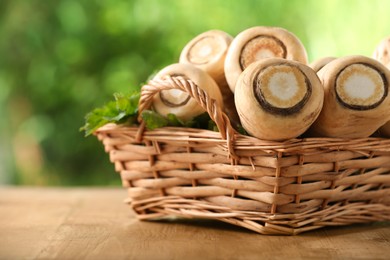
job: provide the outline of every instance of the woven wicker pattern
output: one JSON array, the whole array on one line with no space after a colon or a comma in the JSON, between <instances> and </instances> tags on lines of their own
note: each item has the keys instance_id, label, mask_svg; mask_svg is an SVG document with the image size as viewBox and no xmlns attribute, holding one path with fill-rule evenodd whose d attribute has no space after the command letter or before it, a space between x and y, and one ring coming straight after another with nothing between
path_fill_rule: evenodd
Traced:
<instances>
[{"instance_id":1,"label":"woven wicker pattern","mask_svg":"<svg viewBox=\"0 0 390 260\"><path fill-rule=\"evenodd\" d=\"M301 232L326 226L386 220L390 220L390 139L370 138L348 140L332 138L317 138L297 139L280 142L265 141L237 133L231 126L227 117L212 99L188 79L168 77L162 80L154 81L143 87L139 109L143 110L149 108L153 95L164 89L176 88L187 92L201 104L216 123L220 132L189 128L165 127L151 131L145 130L143 124L139 127L128 127L109 124L101 128L95 133L104 145L129 194L128 202L141 219L154 219L167 216L195 217L216 219L244 227L263 234L296 234Z\"/></svg>"}]
</instances>

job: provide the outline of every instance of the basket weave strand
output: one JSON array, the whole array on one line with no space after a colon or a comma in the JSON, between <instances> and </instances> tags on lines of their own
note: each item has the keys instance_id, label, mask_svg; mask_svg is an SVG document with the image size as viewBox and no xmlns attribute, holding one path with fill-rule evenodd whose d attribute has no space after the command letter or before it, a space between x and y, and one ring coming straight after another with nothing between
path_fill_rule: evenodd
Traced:
<instances>
[{"instance_id":1,"label":"basket weave strand","mask_svg":"<svg viewBox=\"0 0 390 260\"><path fill-rule=\"evenodd\" d=\"M208 94L191 81L180 76L176 77L167 76L162 79L158 79L150 80L149 83L143 86L139 103L139 115L143 111L150 108L155 95L164 90L174 89L178 89L186 92L208 113L210 117L216 124L223 139L227 139L227 145L229 150L229 154L234 157L232 145L235 130L232 127L229 119L225 113L223 113L222 109L215 100L208 96ZM142 131L144 130L144 125L140 116L138 119L141 124L140 131L137 136L139 140L142 135Z\"/></svg>"},{"instance_id":2,"label":"basket weave strand","mask_svg":"<svg viewBox=\"0 0 390 260\"><path fill-rule=\"evenodd\" d=\"M201 104L216 123L221 132L198 129L178 127L165 127L149 131L142 126L125 126L109 124L99 129L95 133L104 146L121 177L123 184L128 190L128 203L142 220L156 219L168 216L174 216L216 219L246 228L262 234L296 234L326 226L341 225L377 221L390 220L390 140L382 138L341 139L337 138L315 138L293 139L282 142L267 141L239 134L232 128L228 119L220 107L192 82L179 76L150 82L142 88L140 111L149 108L154 95L164 89L176 88L187 92Z\"/></svg>"}]
</instances>

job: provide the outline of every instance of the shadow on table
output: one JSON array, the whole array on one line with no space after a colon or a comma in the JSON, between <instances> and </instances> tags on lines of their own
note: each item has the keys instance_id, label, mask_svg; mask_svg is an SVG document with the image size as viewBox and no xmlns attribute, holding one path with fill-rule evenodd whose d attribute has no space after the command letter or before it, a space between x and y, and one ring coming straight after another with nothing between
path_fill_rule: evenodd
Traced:
<instances>
[{"instance_id":1,"label":"shadow on table","mask_svg":"<svg viewBox=\"0 0 390 260\"><path fill-rule=\"evenodd\" d=\"M210 229L252 234L256 234L256 232L245 228L221 221L209 219L199 219L195 218L191 219L173 217L173 218L155 220L147 222L155 223L159 223L181 225L190 226L200 228L206 228ZM317 236L321 235L332 236L336 236L349 234L366 232L384 228L390 228L390 222L375 222L371 223L354 224L341 226L328 226L314 230L305 232L298 234L298 236Z\"/></svg>"},{"instance_id":2,"label":"shadow on table","mask_svg":"<svg viewBox=\"0 0 390 260\"><path fill-rule=\"evenodd\" d=\"M149 221L149 222L156 223L172 224L189 226L199 228L206 228L216 230L230 231L234 232L249 233L256 233L252 231L232 224L221 221L211 219L195 218L187 218L173 217L171 218L167 218L156 220Z\"/></svg>"},{"instance_id":3,"label":"shadow on table","mask_svg":"<svg viewBox=\"0 0 390 260\"><path fill-rule=\"evenodd\" d=\"M389 220L384 222L380 222L364 223L355 224L340 226L329 226L325 227L315 230L303 233L301 234L304 236L318 236L322 234L323 234L327 236L338 236L351 234L358 233L364 233L381 229L386 228L390 228L390 224Z\"/></svg>"}]
</instances>

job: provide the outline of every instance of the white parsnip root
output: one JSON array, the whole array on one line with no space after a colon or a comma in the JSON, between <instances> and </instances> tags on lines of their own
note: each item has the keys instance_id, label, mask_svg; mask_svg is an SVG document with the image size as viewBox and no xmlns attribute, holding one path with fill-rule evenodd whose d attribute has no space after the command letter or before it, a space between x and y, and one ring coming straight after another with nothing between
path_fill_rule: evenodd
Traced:
<instances>
[{"instance_id":1,"label":"white parsnip root","mask_svg":"<svg viewBox=\"0 0 390 260\"><path fill-rule=\"evenodd\" d=\"M225 32L220 30L211 30L200 34L187 43L181 52L180 57L180 63L193 65L207 72L215 81L219 87L223 98L224 110L234 124L235 125L239 123L237 114L234 103L234 97L227 83L224 70L224 66L226 55L233 38L232 36Z\"/></svg>"},{"instance_id":2,"label":"white parsnip root","mask_svg":"<svg viewBox=\"0 0 390 260\"><path fill-rule=\"evenodd\" d=\"M362 56L348 56L333 60L322 68L318 73L323 84L325 92L324 106L318 118L309 131L311 135L333 137L356 138L368 137L373 134L376 130L390 119L390 100L388 96L388 92L390 76L389 70L381 63L371 58Z\"/></svg>"},{"instance_id":3,"label":"white parsnip root","mask_svg":"<svg viewBox=\"0 0 390 260\"><path fill-rule=\"evenodd\" d=\"M390 68L390 36L388 36L380 41L378 45L376 47L373 53L373 58L377 60L387 67L389 70ZM379 129L378 134L381 136L386 137L390 137L390 121L386 123Z\"/></svg>"},{"instance_id":4,"label":"white parsnip root","mask_svg":"<svg viewBox=\"0 0 390 260\"><path fill-rule=\"evenodd\" d=\"M255 62L248 66L240 76L237 82L235 93L235 102L242 125L249 134L258 138L268 140L282 140L296 138L307 130L317 117L321 110L323 102L323 89L319 79L314 71L308 66L298 62L279 58L270 58Z\"/></svg>"},{"instance_id":5,"label":"white parsnip root","mask_svg":"<svg viewBox=\"0 0 390 260\"><path fill-rule=\"evenodd\" d=\"M305 48L299 39L292 33L282 28L274 27L256 26L243 31L235 37L230 46L225 62L225 72L227 81L232 92L234 92L237 80L241 73L252 63L259 60L267 58L280 58L298 61L304 64L307 64L307 56Z\"/></svg>"},{"instance_id":6,"label":"white parsnip root","mask_svg":"<svg viewBox=\"0 0 390 260\"><path fill-rule=\"evenodd\" d=\"M335 57L323 57L316 60L309 64L310 67L317 73L327 64L332 61L336 59Z\"/></svg>"},{"instance_id":7,"label":"white parsnip root","mask_svg":"<svg viewBox=\"0 0 390 260\"><path fill-rule=\"evenodd\" d=\"M180 63L189 64L193 65L205 71L215 80L218 85L224 85L226 81L224 71L224 64L226 55L229 47L233 39L233 37L225 32L218 30L211 30L200 34L187 43L183 49L180 55Z\"/></svg>"},{"instance_id":8,"label":"white parsnip root","mask_svg":"<svg viewBox=\"0 0 390 260\"><path fill-rule=\"evenodd\" d=\"M377 60L383 64L388 68L390 69L390 36L388 36L380 41L378 45L376 47L373 53L372 57L376 60Z\"/></svg>"},{"instance_id":9,"label":"white parsnip root","mask_svg":"<svg viewBox=\"0 0 390 260\"><path fill-rule=\"evenodd\" d=\"M180 120L189 120L205 112L205 110L193 99L185 92L175 89L165 90L154 96L153 103L153 107L156 112L164 116L165 116L171 113L176 115ZM215 81L206 72L190 64L181 64L177 63L168 66L161 70L154 78L155 79L162 78L167 75L172 76L180 76L192 80L200 88L206 91L210 97L216 100L220 107L223 107L223 102L222 95Z\"/></svg>"}]
</instances>

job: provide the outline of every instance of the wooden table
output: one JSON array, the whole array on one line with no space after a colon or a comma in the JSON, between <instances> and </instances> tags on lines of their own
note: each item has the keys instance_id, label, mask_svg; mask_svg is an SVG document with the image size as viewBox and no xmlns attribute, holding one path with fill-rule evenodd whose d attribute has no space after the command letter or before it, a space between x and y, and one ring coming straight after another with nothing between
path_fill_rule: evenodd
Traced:
<instances>
[{"instance_id":1,"label":"wooden table","mask_svg":"<svg viewBox=\"0 0 390 260\"><path fill-rule=\"evenodd\" d=\"M16 187L0 187L0 259L161 259L314 259L390 259L390 223L377 223L333 228L326 228L301 234L296 236L264 236L225 223L206 220L182 220L151 222L138 221L128 206L122 202L126 197L126 190L119 188L38 188Z\"/></svg>"}]
</instances>

